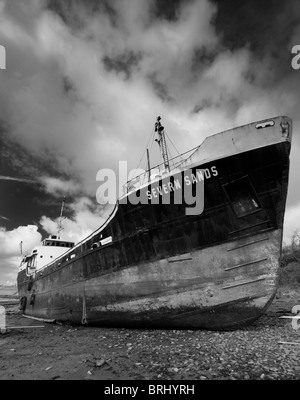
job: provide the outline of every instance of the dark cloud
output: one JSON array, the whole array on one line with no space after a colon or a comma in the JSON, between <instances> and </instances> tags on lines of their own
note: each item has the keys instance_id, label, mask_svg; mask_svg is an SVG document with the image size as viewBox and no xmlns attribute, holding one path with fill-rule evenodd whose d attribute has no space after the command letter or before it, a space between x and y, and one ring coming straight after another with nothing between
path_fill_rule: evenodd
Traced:
<instances>
[{"instance_id":1,"label":"dark cloud","mask_svg":"<svg viewBox=\"0 0 300 400\"><path fill-rule=\"evenodd\" d=\"M11 135L9 126L4 127L0 125L0 175L5 175L23 179L27 179L32 180L33 177L38 178L40 171L51 176L57 176L58 172L56 167L53 163L54 156L51 152L46 150L40 155L37 153L30 152L23 144L16 142ZM38 183L37 178L36 181Z\"/></svg>"},{"instance_id":2,"label":"dark cloud","mask_svg":"<svg viewBox=\"0 0 300 400\"><path fill-rule=\"evenodd\" d=\"M222 35L222 40L225 46L233 50L238 48L242 48L246 45L250 45L252 51L262 53L275 49L282 43L286 43L289 36L293 29L293 23L291 20L280 23L280 16L286 13L292 2L284 2L276 0L261 1L259 0L246 0L242 1L234 0L227 0L226 2L219 0L213 0L217 6L218 10L214 21L217 32Z\"/></svg>"},{"instance_id":3,"label":"dark cloud","mask_svg":"<svg viewBox=\"0 0 300 400\"><path fill-rule=\"evenodd\" d=\"M235 0L229 0L225 2L220 0L212 0L217 5L218 11L215 17L215 25L217 33L220 35L222 43L225 47L234 50L246 47L258 58L268 59L272 59L272 74L264 81L274 85L274 74L276 79L280 79L286 74L291 74L291 41L295 32L295 29L299 26L300 4L298 0L293 0L286 2L275 0L262 1L258 0L247 0L243 1Z\"/></svg>"},{"instance_id":4,"label":"dark cloud","mask_svg":"<svg viewBox=\"0 0 300 400\"><path fill-rule=\"evenodd\" d=\"M111 58L107 56L104 57L103 60L104 65L108 71L113 71L117 73L121 72L125 74L126 78L129 79L137 68L141 59L143 57L141 52L135 53L132 51L126 51L122 54L118 55L114 58Z\"/></svg>"},{"instance_id":5,"label":"dark cloud","mask_svg":"<svg viewBox=\"0 0 300 400\"><path fill-rule=\"evenodd\" d=\"M175 0L171 1L167 0L156 0L153 5L153 11L157 19L163 19L167 21L175 22L180 16L180 8L188 2L187 0Z\"/></svg>"},{"instance_id":6,"label":"dark cloud","mask_svg":"<svg viewBox=\"0 0 300 400\"><path fill-rule=\"evenodd\" d=\"M56 14L62 19L64 23L68 25L74 32L82 30L86 25L88 19L94 17L98 14L106 15L109 19L112 25L116 26L118 19L118 15L114 7L114 1L108 0L47 0L47 9Z\"/></svg>"}]
</instances>

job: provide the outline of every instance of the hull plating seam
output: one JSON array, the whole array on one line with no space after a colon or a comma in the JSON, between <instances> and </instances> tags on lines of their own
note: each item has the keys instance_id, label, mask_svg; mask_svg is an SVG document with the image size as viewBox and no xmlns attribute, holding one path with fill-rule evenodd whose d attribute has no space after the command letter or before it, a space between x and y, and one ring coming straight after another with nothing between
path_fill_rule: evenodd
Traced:
<instances>
[{"instance_id":1,"label":"hull plating seam","mask_svg":"<svg viewBox=\"0 0 300 400\"><path fill-rule=\"evenodd\" d=\"M252 280L244 282L237 283L233 285L229 285L224 287L221 288L223 289L228 289L233 288L235 287L244 285L249 284L256 282L265 280L266 279L264 276L263 278L259 278Z\"/></svg>"},{"instance_id":2,"label":"hull plating seam","mask_svg":"<svg viewBox=\"0 0 300 400\"><path fill-rule=\"evenodd\" d=\"M269 240L269 237L268 237L261 239L247 243L227 250L229 253L229 251L233 251L244 247L250 246L250 245L258 243L264 241Z\"/></svg>"},{"instance_id":3,"label":"hull plating seam","mask_svg":"<svg viewBox=\"0 0 300 400\"><path fill-rule=\"evenodd\" d=\"M246 263L237 265L232 267L226 268L223 270L227 271L239 268L250 265L258 263L264 261L268 260L268 258L264 258L257 260L248 262Z\"/></svg>"}]
</instances>

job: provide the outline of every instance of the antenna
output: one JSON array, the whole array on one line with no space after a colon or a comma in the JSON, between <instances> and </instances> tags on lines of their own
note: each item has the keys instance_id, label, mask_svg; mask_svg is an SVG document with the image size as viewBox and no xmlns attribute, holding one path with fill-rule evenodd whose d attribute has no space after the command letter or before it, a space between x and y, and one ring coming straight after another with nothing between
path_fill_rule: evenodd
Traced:
<instances>
[{"instance_id":1,"label":"antenna","mask_svg":"<svg viewBox=\"0 0 300 400\"><path fill-rule=\"evenodd\" d=\"M62 218L65 202L65 198L64 196L61 208L60 216L58 226L58 237L59 239L59 235L62 229L63 229L62 226Z\"/></svg>"},{"instance_id":2,"label":"antenna","mask_svg":"<svg viewBox=\"0 0 300 400\"><path fill-rule=\"evenodd\" d=\"M161 116L157 117L157 121L155 124L155 132L159 133L158 134L158 139L155 139L155 140L158 144L160 148L161 152L162 159L166 170L169 172L170 172L169 160L168 155L166 141L164 129L160 122L161 120Z\"/></svg>"}]
</instances>

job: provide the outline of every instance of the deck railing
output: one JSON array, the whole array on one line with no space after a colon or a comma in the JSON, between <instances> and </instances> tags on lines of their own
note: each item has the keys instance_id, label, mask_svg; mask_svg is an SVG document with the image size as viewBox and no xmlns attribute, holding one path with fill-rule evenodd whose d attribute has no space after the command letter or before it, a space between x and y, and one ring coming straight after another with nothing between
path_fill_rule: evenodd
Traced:
<instances>
[{"instance_id":1,"label":"deck railing","mask_svg":"<svg viewBox=\"0 0 300 400\"><path fill-rule=\"evenodd\" d=\"M144 185L160 178L162 178L170 172L166 170L164 163L161 163L144 172L128 181L123 186L123 196L135 189ZM169 160L170 166L170 171L171 173L188 159L192 155L191 153L197 150L201 146L199 145ZM149 182L149 171L150 173L150 182ZM188 156L185 155L189 154Z\"/></svg>"}]
</instances>

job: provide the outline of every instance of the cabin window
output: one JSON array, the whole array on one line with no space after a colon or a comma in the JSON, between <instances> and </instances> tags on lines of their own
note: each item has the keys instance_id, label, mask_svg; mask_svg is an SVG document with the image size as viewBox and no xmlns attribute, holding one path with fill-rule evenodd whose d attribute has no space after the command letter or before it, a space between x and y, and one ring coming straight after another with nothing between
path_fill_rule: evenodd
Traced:
<instances>
[{"instance_id":1,"label":"cabin window","mask_svg":"<svg viewBox=\"0 0 300 400\"><path fill-rule=\"evenodd\" d=\"M248 176L241 178L227 184L223 185L224 190L237 217L242 217L255 212L261 209L261 206L257 196Z\"/></svg>"}]
</instances>

